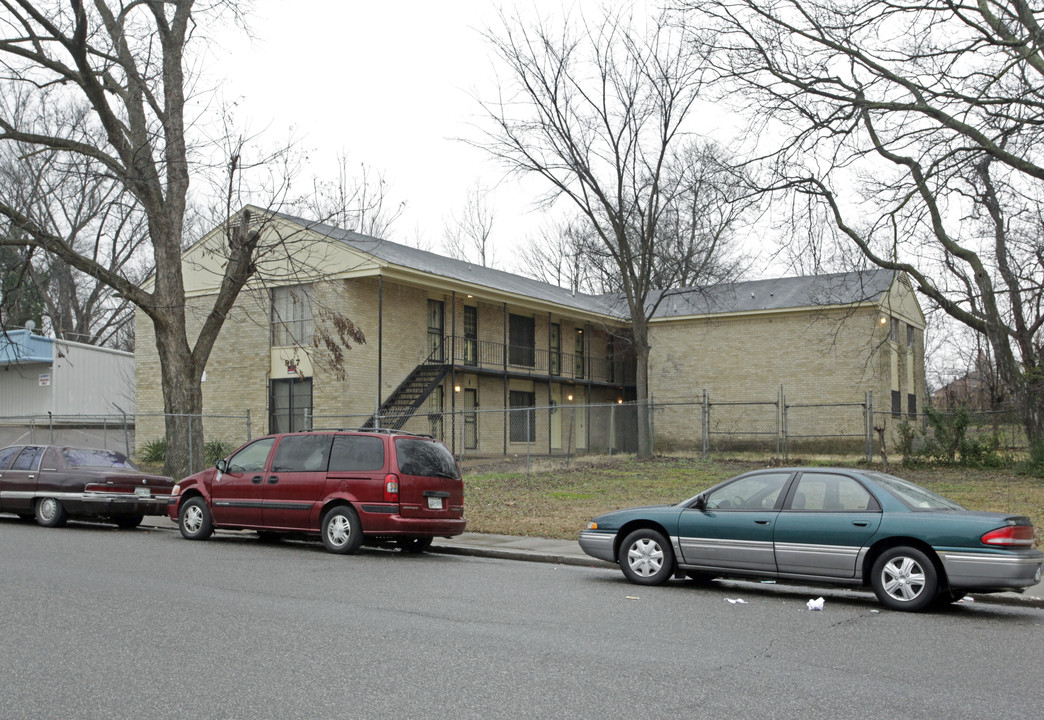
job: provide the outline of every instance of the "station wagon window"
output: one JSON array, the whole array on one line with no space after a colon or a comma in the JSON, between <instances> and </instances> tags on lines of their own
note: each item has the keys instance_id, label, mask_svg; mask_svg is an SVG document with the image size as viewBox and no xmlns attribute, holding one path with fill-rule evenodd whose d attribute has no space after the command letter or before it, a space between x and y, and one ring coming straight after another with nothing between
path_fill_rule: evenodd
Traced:
<instances>
[{"instance_id":1,"label":"station wagon window","mask_svg":"<svg viewBox=\"0 0 1044 720\"><path fill-rule=\"evenodd\" d=\"M276 450L272 465L272 472L311 472L326 471L330 453L331 435L295 435L283 437Z\"/></svg>"},{"instance_id":2,"label":"station wagon window","mask_svg":"<svg viewBox=\"0 0 1044 720\"><path fill-rule=\"evenodd\" d=\"M21 446L14 446L0 449L0 470L6 469L13 457L21 450Z\"/></svg>"},{"instance_id":3,"label":"station wagon window","mask_svg":"<svg viewBox=\"0 0 1044 720\"><path fill-rule=\"evenodd\" d=\"M791 502L791 509L801 511L831 511L836 512L878 510L877 503L863 486L854 479L844 476L826 473L803 473L799 480Z\"/></svg>"},{"instance_id":4,"label":"station wagon window","mask_svg":"<svg viewBox=\"0 0 1044 720\"><path fill-rule=\"evenodd\" d=\"M706 500L706 509L753 510L765 510L774 508L781 492L789 477L790 473L765 473L756 475L742 477L708 494Z\"/></svg>"},{"instance_id":5,"label":"station wagon window","mask_svg":"<svg viewBox=\"0 0 1044 720\"><path fill-rule=\"evenodd\" d=\"M385 462L385 448L383 440L378 437L358 435L339 435L334 437L333 446L330 462L330 471L377 471L383 469Z\"/></svg>"},{"instance_id":6,"label":"station wagon window","mask_svg":"<svg viewBox=\"0 0 1044 720\"><path fill-rule=\"evenodd\" d=\"M25 447L15 460L11 470L34 470L37 464L37 460L43 453L44 448L40 447Z\"/></svg>"},{"instance_id":7,"label":"station wagon window","mask_svg":"<svg viewBox=\"0 0 1044 720\"><path fill-rule=\"evenodd\" d=\"M400 473L408 475L435 477L458 478L458 474L455 460L449 450L443 445L430 441L405 438L396 440L396 451Z\"/></svg>"},{"instance_id":8,"label":"station wagon window","mask_svg":"<svg viewBox=\"0 0 1044 720\"><path fill-rule=\"evenodd\" d=\"M264 469L270 451L276 439L270 437L261 439L243 448L229 459L228 472L233 473L260 471Z\"/></svg>"}]
</instances>

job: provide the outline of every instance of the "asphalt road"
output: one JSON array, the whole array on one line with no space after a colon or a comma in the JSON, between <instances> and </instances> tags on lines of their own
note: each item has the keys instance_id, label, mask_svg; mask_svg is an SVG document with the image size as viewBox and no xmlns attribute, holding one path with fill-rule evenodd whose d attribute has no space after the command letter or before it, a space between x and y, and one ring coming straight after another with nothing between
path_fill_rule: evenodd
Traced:
<instances>
[{"instance_id":1,"label":"asphalt road","mask_svg":"<svg viewBox=\"0 0 1044 720\"><path fill-rule=\"evenodd\" d=\"M3 516L0 525L0 719L26 718L759 718L921 717L929 718L1034 717L1044 705L1044 610L972 603L921 616L887 611L870 599L829 597L822 612L809 612L806 594L776 588L699 587L679 580L659 589L626 584L619 571L450 555L410 555L367 549L352 557L333 556L312 543L263 544L248 537L217 537L205 543L189 542L170 530L124 531L83 524L50 531Z\"/></svg>"}]
</instances>

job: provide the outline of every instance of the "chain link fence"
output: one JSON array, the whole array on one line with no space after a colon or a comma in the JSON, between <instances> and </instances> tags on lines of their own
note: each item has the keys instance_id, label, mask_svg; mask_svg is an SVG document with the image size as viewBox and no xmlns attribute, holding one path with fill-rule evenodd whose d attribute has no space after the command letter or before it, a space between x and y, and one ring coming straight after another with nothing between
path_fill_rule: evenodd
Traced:
<instances>
[{"instance_id":1,"label":"chain link fence","mask_svg":"<svg viewBox=\"0 0 1044 720\"><path fill-rule=\"evenodd\" d=\"M781 390L775 399L744 401L714 398L705 393L693 399L649 400L648 427L655 452L699 454L703 457L733 453L744 453L784 460L818 456L872 461L886 454L894 457L951 442L925 413L899 415L875 411L869 392L860 403L791 403ZM458 409L442 412L419 409L401 426L404 431L434 436L447 444L459 458L570 457L579 454L636 453L639 415L636 402L604 404L553 404L548 406ZM268 431L266 427L254 428L249 411L243 415L180 416L195 429L201 425L203 442L192 441L199 434L190 432L187 447L166 448L166 414L157 414L0 417L0 446L31 443L94 447L117 450L150 467L162 464L168 452L178 453L194 472L213 464L252 438ZM965 443L980 442L1012 454L1024 451L1028 443L1013 411L963 412ZM371 415L305 415L305 427L316 429L344 429L364 427ZM940 413L943 424L956 413Z\"/></svg>"}]
</instances>

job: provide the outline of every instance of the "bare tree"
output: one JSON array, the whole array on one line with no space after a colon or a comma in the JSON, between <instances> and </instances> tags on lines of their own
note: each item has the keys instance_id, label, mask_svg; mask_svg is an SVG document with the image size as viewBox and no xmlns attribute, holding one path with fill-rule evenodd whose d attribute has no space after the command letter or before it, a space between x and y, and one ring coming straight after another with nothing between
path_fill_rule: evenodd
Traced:
<instances>
[{"instance_id":1,"label":"bare tree","mask_svg":"<svg viewBox=\"0 0 1044 720\"><path fill-rule=\"evenodd\" d=\"M445 224L443 238L443 246L450 256L460 260L477 262L483 267L494 267L494 249L491 239L495 215L488 198L490 192L477 181L467 192L464 204L459 213L451 213Z\"/></svg>"},{"instance_id":2,"label":"bare tree","mask_svg":"<svg viewBox=\"0 0 1044 720\"><path fill-rule=\"evenodd\" d=\"M0 145L0 195L10 206L23 208L51 235L62 238L63 242L80 254L92 258L110 272L122 274L138 283L149 275L144 217L133 201L127 202L121 186L113 182L96 162L81 155L67 160L55 151L38 151L26 143L9 142ZM46 326L58 338L128 350L133 349L133 308L127 300L119 297L113 288L47 253L30 249L25 254L26 279L32 283L41 300ZM0 231L13 239L17 237L8 218L0 216ZM51 116L51 129L67 122L64 118Z\"/></svg>"},{"instance_id":3,"label":"bare tree","mask_svg":"<svg viewBox=\"0 0 1044 720\"><path fill-rule=\"evenodd\" d=\"M324 223L380 239L392 239L392 230L395 223L401 216L406 206L405 201L395 203L389 199L390 185L382 173L360 162L358 174L351 172L347 156L343 155L338 157L337 177L333 180L316 180L313 193L296 200L293 204L294 209Z\"/></svg>"},{"instance_id":4,"label":"bare tree","mask_svg":"<svg viewBox=\"0 0 1044 720\"><path fill-rule=\"evenodd\" d=\"M1010 390L1031 443L1044 443L1044 377L1041 329L1044 324L1044 156L1044 53L1041 46L1040 7L1023 0L865 2L840 4L825 0L715 0L689 4L688 26L704 30L694 43L717 51L715 67L726 90L743 93L761 136L779 141L764 154L773 174L766 186L804 196L813 212L824 209L848 245L878 266L909 274L924 297L987 339L998 373Z\"/></svg>"},{"instance_id":5,"label":"bare tree","mask_svg":"<svg viewBox=\"0 0 1044 720\"><path fill-rule=\"evenodd\" d=\"M191 84L185 52L198 28L207 26L193 17L193 1L115 2L72 0L68 3L13 0L0 8L0 59L5 69L0 95L0 142L20 142L67 162L79 156L93 161L132 198L145 217L155 273L149 288L77 249L13 199L0 196L0 212L18 234L16 242L48 253L78 271L100 280L152 320L160 362L168 447L166 472L180 477L189 470L189 456L172 450L202 445L202 428L188 417L202 412L201 376L219 332L242 287L255 271L255 256L260 236L247 213L239 224L227 228L223 279L199 333L191 340L187 331L185 293L181 260L183 232L192 162L186 100ZM60 108L96 129L99 142L83 136L73 127L55 128L38 121L48 108ZM214 3L207 13L236 12L232 3ZM227 167L237 169L240 157L233 155Z\"/></svg>"},{"instance_id":6,"label":"bare tree","mask_svg":"<svg viewBox=\"0 0 1044 720\"><path fill-rule=\"evenodd\" d=\"M687 133L703 84L703 61L695 44L683 42L665 16L631 19L627 14L608 11L593 22L566 20L559 29L542 22L532 26L518 18L502 16L502 28L487 37L510 75L496 100L482 102L491 128L481 145L517 173L541 176L549 185L544 203L565 199L587 220L611 263L632 324L634 351L637 362L638 453L641 458L652 454L648 417L649 320L663 294L653 294L665 229L683 193L684 174L677 172L693 142ZM672 284L671 269L665 268L659 282Z\"/></svg>"},{"instance_id":7,"label":"bare tree","mask_svg":"<svg viewBox=\"0 0 1044 720\"><path fill-rule=\"evenodd\" d=\"M602 247L601 242L595 235L586 218L575 216L571 218L546 221L535 236L528 238L519 249L516 258L516 271L545 282L577 292L597 293L610 292L606 284L606 274L596 267L598 258L596 251Z\"/></svg>"}]
</instances>

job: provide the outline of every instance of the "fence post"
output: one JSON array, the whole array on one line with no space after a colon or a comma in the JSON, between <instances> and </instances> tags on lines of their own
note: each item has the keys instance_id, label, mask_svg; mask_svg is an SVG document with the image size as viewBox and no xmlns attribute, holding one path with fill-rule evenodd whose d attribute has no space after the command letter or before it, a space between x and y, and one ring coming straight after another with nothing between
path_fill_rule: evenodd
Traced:
<instances>
[{"instance_id":1,"label":"fence post","mask_svg":"<svg viewBox=\"0 0 1044 720\"><path fill-rule=\"evenodd\" d=\"M49 444L54 444L53 416L51 411L48 411L48 418L49 440Z\"/></svg>"},{"instance_id":2,"label":"fence post","mask_svg":"<svg viewBox=\"0 0 1044 720\"><path fill-rule=\"evenodd\" d=\"M702 457L705 461L708 457L709 445L709 432L710 410L708 400L708 394L704 387L702 394L701 412L702 416L701 428L702 442Z\"/></svg>"},{"instance_id":3,"label":"fence post","mask_svg":"<svg viewBox=\"0 0 1044 720\"><path fill-rule=\"evenodd\" d=\"M868 464L872 462L873 452L873 393L872 389L867 391L866 412L866 461Z\"/></svg>"},{"instance_id":4,"label":"fence post","mask_svg":"<svg viewBox=\"0 0 1044 720\"><path fill-rule=\"evenodd\" d=\"M246 411L246 440L249 441L252 437L251 414L249 407Z\"/></svg>"},{"instance_id":5,"label":"fence post","mask_svg":"<svg viewBox=\"0 0 1044 720\"><path fill-rule=\"evenodd\" d=\"M126 413L121 410L123 431L125 444L125 454L128 458L131 456L129 436L127 425L127 418Z\"/></svg>"},{"instance_id":6,"label":"fence post","mask_svg":"<svg viewBox=\"0 0 1044 720\"><path fill-rule=\"evenodd\" d=\"M615 429L614 425L615 421L615 404L610 405L610 420L609 427L608 450L609 457L611 457L613 453L613 442Z\"/></svg>"},{"instance_id":7,"label":"fence post","mask_svg":"<svg viewBox=\"0 0 1044 720\"><path fill-rule=\"evenodd\" d=\"M648 401L648 413L649 431L650 451L655 454L655 409L653 392L652 394L650 391Z\"/></svg>"}]
</instances>

